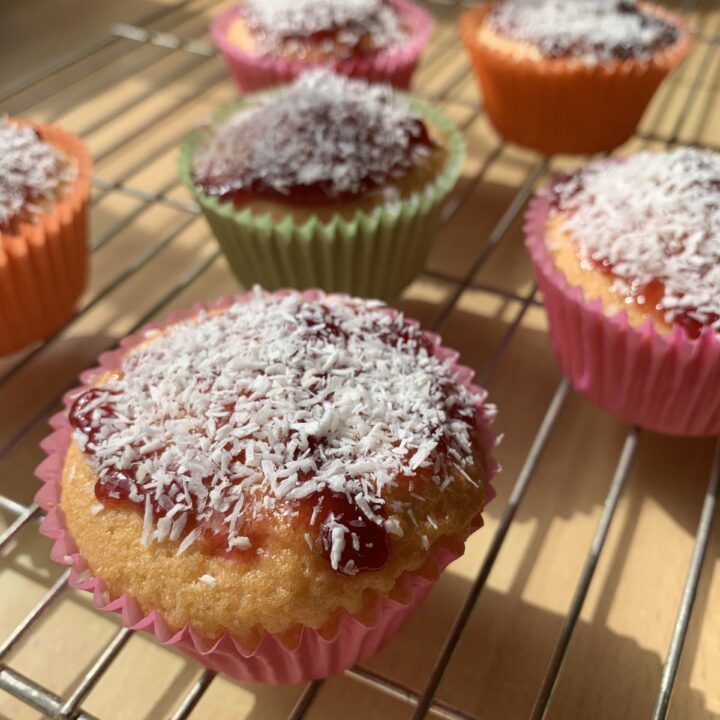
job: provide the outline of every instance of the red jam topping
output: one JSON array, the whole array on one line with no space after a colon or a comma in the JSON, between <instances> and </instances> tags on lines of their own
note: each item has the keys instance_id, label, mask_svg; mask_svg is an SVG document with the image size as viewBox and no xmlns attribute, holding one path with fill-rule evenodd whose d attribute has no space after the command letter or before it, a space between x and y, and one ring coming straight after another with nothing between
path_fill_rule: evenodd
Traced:
<instances>
[{"instance_id":1,"label":"red jam topping","mask_svg":"<svg viewBox=\"0 0 720 720\"><path fill-rule=\"evenodd\" d=\"M112 404L112 394L104 390L92 388L76 398L71 408L69 416L71 425L86 438L85 452L92 454L97 441L98 429L100 424L114 415L114 410Z\"/></svg>"},{"instance_id":2,"label":"red jam topping","mask_svg":"<svg viewBox=\"0 0 720 720\"><path fill-rule=\"evenodd\" d=\"M300 205L314 205L347 202L400 179L436 147L422 118L387 86L368 85L365 81L349 79L321 69L303 75L292 85L258 105L240 111L214 129L207 145L196 157L193 172L195 181L204 192L232 202L241 207L260 199Z\"/></svg>"},{"instance_id":3,"label":"red jam topping","mask_svg":"<svg viewBox=\"0 0 720 720\"><path fill-rule=\"evenodd\" d=\"M684 329L691 338L697 338L707 329L720 333L720 153L684 148L664 153L641 153L622 160L593 162L575 174L558 177L550 191L552 213L564 213L564 226L570 232L584 266L601 270L612 277L614 291L627 302Z\"/></svg>"},{"instance_id":4,"label":"red jam topping","mask_svg":"<svg viewBox=\"0 0 720 720\"><path fill-rule=\"evenodd\" d=\"M388 562L392 534L402 534L398 512L412 517L412 489L422 492L425 482L443 487L454 478L453 470L473 462L473 437L476 409L474 395L454 377L451 365L435 357L432 344L421 331L377 303L336 298L303 302L297 294L282 298L258 295L254 300L174 326L126 356L118 374L78 396L68 414L78 443L98 477L94 493L102 504L130 506L144 516L143 542L176 540L180 553L195 542L206 552L227 555L272 552L274 529L286 523L300 529L309 548L325 557L333 569L344 574L378 570Z\"/></svg>"},{"instance_id":5,"label":"red jam topping","mask_svg":"<svg viewBox=\"0 0 720 720\"><path fill-rule=\"evenodd\" d=\"M663 300L665 296L665 286L660 280L655 279L645 284L634 284L625 291L626 302L631 302L646 313L657 313L662 316L664 311ZM680 310L673 314L673 322L684 329L690 338L697 339L705 327L719 324L720 316L714 312L708 313L701 322L697 317L695 308L687 310ZM622 278L615 273L613 264L606 259L597 260L592 258L587 264L594 269L610 276L616 281L622 282Z\"/></svg>"},{"instance_id":6,"label":"red jam topping","mask_svg":"<svg viewBox=\"0 0 720 720\"><path fill-rule=\"evenodd\" d=\"M340 533L343 545L338 552L338 565L342 567L355 567L358 571L379 570L386 565L390 552L390 546L388 533L383 526L367 518L355 503L349 501L344 494L326 491L313 498L308 505L318 505L320 509L315 521L319 527L319 539L323 554L330 559L335 543L334 534Z\"/></svg>"}]
</instances>

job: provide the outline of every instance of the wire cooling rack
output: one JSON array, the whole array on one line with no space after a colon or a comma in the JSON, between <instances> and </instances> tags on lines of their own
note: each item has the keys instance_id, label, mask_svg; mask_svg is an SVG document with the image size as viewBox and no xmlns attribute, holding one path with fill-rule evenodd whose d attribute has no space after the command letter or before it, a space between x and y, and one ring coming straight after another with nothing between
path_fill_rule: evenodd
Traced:
<instances>
[{"instance_id":1,"label":"wire cooling rack","mask_svg":"<svg viewBox=\"0 0 720 720\"><path fill-rule=\"evenodd\" d=\"M560 377L548 350L541 305L521 243L521 218L527 199L549 173L579 162L566 158L544 158L502 144L489 128L455 29L462 6L450 0L426 2L439 26L419 73L415 92L441 105L466 132L471 153L464 177L445 208L444 226L425 274L404 295L399 304L460 349L500 406L500 428L509 434L500 454L507 471L497 480L498 498L488 509L486 527L470 540L467 554L443 577L414 622L378 657L338 678L282 689L235 685L121 627L114 618L90 611L88 597L67 587L68 574L48 560L49 543L36 534L41 511L31 500L37 484L30 473L41 457L37 447L62 394L101 351L154 317L198 299L237 290L189 195L178 185L173 158L182 136L217 104L234 97L233 87L207 36L207 20L223 3L185 0L159 10L137 25L117 24L96 41L8 89L0 100L5 111L58 123L81 135L97 158L93 197L93 280L76 317L52 339L0 363L0 587L0 717L103 718L336 717L545 718L720 717L718 535L712 531L720 479L720 456L712 440L665 439L620 424L577 397ZM696 32L696 45L686 64L665 83L628 148L720 144L720 8L711 0L674 3Z\"/></svg>"}]
</instances>

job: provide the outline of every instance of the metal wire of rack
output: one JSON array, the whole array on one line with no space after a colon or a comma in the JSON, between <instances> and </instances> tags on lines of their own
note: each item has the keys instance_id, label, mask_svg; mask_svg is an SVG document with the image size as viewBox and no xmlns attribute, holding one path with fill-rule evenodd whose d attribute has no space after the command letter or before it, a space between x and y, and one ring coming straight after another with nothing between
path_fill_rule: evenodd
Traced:
<instances>
[{"instance_id":1,"label":"metal wire of rack","mask_svg":"<svg viewBox=\"0 0 720 720\"><path fill-rule=\"evenodd\" d=\"M152 15L137 25L115 24L109 33L81 52L75 52L23 83L10 87L0 101L17 115L48 96L59 96L46 120L60 120L86 97L77 97L74 88L125 56L131 72L140 77L161 65L171 55L184 61L162 77L165 84L181 81L189 73L206 69L218 59L204 32L208 0L185 0ZM187 103L209 98L221 85L230 86L225 70L219 66L200 84L181 91L172 103L106 144L95 156L100 169L93 186L95 206L113 193L125 197L133 208L93 238L94 253L117 239L149 210L163 207L185 216L84 302L77 316L55 335L0 368L0 392L32 365L42 360L68 329L100 305L173 246L194 223L199 213L196 205L178 193L178 181L174 176L151 191L128 182L143 169L176 147L183 132L170 134L109 179L103 176L102 164L124 147L137 142L162 119L182 112ZM538 426L478 570L427 678L420 688L413 688L383 673L362 666L346 672L353 681L405 703L414 718L431 716L456 720L471 720L479 716L440 698L437 692L510 531L572 390L561 379ZM554 158L534 158L529 172L460 277L429 270L425 276L451 288L431 324L434 330L443 331L467 291L480 291L512 304L513 312L478 373L480 383L489 383L529 311L541 305L534 283L522 294L478 278L482 270L508 238L532 192L554 166ZM59 695L13 668L13 651L30 637L44 616L68 591L68 570L53 581L45 594L0 644L0 688L50 718L94 718L82 705L122 651L134 633L121 627L66 696ZM628 482L643 431L630 427L625 438L597 525L535 700L530 717L536 720L547 716L560 675L620 501ZM712 465L694 537L694 547L657 690L653 720L666 717L711 537L720 481L720 449ZM441 85L429 91L421 84L418 91L437 103L451 102L464 113L462 128L467 131L483 116L482 105L453 94L471 75L466 62L445 77L447 60L457 52L457 39L451 28L433 43L422 66L426 78L442 77ZM683 136L688 117L709 79L720 42L718 33L706 35L701 27L702 49L684 104L668 133L640 132L636 140L646 142L703 144L700 139ZM212 250L191 266L166 290L162 291L145 311L125 325L123 334L133 332L174 302L216 264L220 251ZM42 514L37 505L6 495L0 477L0 509L13 519L0 536L0 554L30 532ZM446 224L473 202L476 192L508 148L496 140L483 159L449 201L443 217ZM58 406L60 393L73 385L57 384L51 398L24 418L0 444L0 461L30 441ZM215 680L213 671L203 670L169 716L174 720L189 718ZM301 691L287 717L298 720L311 712L324 681L314 681ZM132 101L111 109L82 128L81 137L100 132L130 108ZM438 21L454 21L462 3L451 0L429 0L428 4ZM688 14L702 9L702 0L686 0L681 10ZM670 92L657 107L656 117L664 117ZM151 48L151 53L137 54L138 48ZM102 341L108 347L115 341L112 336Z\"/></svg>"}]
</instances>

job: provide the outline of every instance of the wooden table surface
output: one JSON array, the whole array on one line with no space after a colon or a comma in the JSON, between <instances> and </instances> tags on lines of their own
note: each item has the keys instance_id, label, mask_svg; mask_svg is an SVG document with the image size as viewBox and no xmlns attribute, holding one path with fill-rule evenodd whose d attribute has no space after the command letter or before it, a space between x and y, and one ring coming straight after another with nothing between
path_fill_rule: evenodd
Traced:
<instances>
[{"instance_id":1,"label":"wooden table surface","mask_svg":"<svg viewBox=\"0 0 720 720\"><path fill-rule=\"evenodd\" d=\"M478 105L478 93L456 34L458 6L430 2L439 26L416 79L417 93L432 98L465 128L470 155L424 275L405 292L397 304L428 327L440 324L446 343L461 350L463 361L478 370L500 410L496 428L506 436L498 454L505 470L496 482L499 497L487 508L485 528L471 538L466 555L451 566L409 625L364 667L420 693L493 540L520 472L532 470L527 489L440 684L437 698L478 719L507 720L529 717L573 597L624 446L629 469L607 539L563 663L547 717L569 719L648 718L653 708L690 560L716 443L712 440L671 439L642 431L639 436L571 391L563 401L534 468L526 459L562 378L548 344L544 312L534 295L533 274L522 244L521 217L507 213L548 172L577 164L578 159L552 158L547 167L538 155L501 144ZM38 487L32 471L42 456L37 447L59 394L102 352L148 317L238 289L206 225L176 180L178 140L213 108L236 95L221 59L210 52L207 23L223 4L204 0L174 2L148 28L193 41L176 49L166 35L111 39L109 26L98 36L112 41L1 102L4 111L58 123L83 137L97 159L93 228L92 280L77 318L54 341L0 364L0 495L27 506ZM618 152L679 142L720 146L720 2L699 0L686 15L700 35L689 60L664 85L643 120L639 135ZM4 662L14 670L66 699L120 627L116 617L94 611L87 595L67 589ZM131 638L81 705L85 711L105 720L170 718L203 669L139 633ZM720 717L720 525L715 523L668 716L677 720ZM0 555L0 643L20 623L64 570L48 559L49 543L30 522ZM305 688L240 685L217 676L194 709L192 719L283 718L292 710ZM322 683L305 717L353 719L410 717L411 705L346 673ZM0 718L39 718L38 712L0 690ZM0 510L0 532L16 518L10 510Z\"/></svg>"}]
</instances>

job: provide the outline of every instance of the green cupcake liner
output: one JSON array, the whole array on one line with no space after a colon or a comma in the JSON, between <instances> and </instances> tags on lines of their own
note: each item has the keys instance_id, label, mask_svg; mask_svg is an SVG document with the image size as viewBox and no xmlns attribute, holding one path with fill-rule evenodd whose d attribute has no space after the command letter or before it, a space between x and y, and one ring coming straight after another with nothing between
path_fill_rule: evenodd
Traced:
<instances>
[{"instance_id":1,"label":"green cupcake liner","mask_svg":"<svg viewBox=\"0 0 720 720\"><path fill-rule=\"evenodd\" d=\"M448 156L445 164L435 180L409 198L383 205L368 213L360 211L350 220L337 215L325 223L314 216L300 226L289 217L280 222L274 221L268 215L256 216L250 208L238 209L231 203L206 194L191 179L194 154L207 138L207 130L196 129L183 142L180 157L180 174L182 182L192 191L236 276L246 288L257 283L269 291L289 287L300 289L321 288L328 292L344 292L358 296L392 300L421 273L432 241L440 225L442 204L459 179L465 156L465 144L460 132L445 115L427 103L409 97L411 104L447 136ZM212 119L216 124L248 104L246 99L222 107Z\"/></svg>"}]
</instances>

